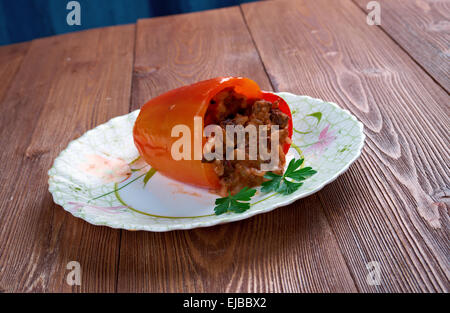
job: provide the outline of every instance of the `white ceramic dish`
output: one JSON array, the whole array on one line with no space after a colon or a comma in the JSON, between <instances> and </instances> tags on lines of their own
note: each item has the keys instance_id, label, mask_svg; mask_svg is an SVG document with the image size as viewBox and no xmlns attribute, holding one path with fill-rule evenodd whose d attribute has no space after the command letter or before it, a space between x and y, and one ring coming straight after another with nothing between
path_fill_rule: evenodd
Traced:
<instances>
[{"instance_id":1,"label":"white ceramic dish","mask_svg":"<svg viewBox=\"0 0 450 313\"><path fill-rule=\"evenodd\" d=\"M150 167L140 159L132 139L132 128L139 111L115 118L87 132L79 138L71 142L65 150L56 158L52 167L49 171L49 189L55 202L74 215L96 225L102 225L130 230L165 231L211 226L222 223L240 220L284 206L318 191L345 171L360 156L364 141L363 126L355 117L335 104L318 99L282 92L277 94L286 100L292 110L294 129L293 142L296 147L290 147L288 158L304 156L306 166L312 166L318 173L305 181L303 186L293 194L287 195L258 193L252 199L250 209L242 214L228 213L216 216L214 212L214 202L217 196L205 190L187 185L167 178L156 172L145 185L143 180Z\"/></svg>"}]
</instances>

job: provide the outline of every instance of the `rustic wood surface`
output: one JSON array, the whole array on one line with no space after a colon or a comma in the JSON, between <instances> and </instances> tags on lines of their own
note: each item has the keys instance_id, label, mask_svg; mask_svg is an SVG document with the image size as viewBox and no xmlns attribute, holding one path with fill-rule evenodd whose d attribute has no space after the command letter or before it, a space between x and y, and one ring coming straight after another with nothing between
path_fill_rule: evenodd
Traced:
<instances>
[{"instance_id":1,"label":"rustic wood surface","mask_svg":"<svg viewBox=\"0 0 450 313\"><path fill-rule=\"evenodd\" d=\"M362 156L349 171L318 194L336 238L359 291L443 290L447 288L448 266L448 213L446 207L439 203L439 194L448 193L449 176L448 165L448 110L449 96L388 37L377 27L369 26L358 8L350 1L285 1L243 6L244 14L263 62L276 89L309 95L333 101L350 110L365 125L366 145ZM369 286L366 282L367 271L364 264L372 260L380 262L385 283L378 286ZM326 6L327 14L322 13Z\"/></svg>"},{"instance_id":2,"label":"rustic wood surface","mask_svg":"<svg viewBox=\"0 0 450 313\"><path fill-rule=\"evenodd\" d=\"M136 25L117 26L34 40L29 43L0 47L0 139L3 150L1 155L0 224L0 292L175 292L179 291L220 292L393 292L397 291L448 292L449 288L449 128L448 66L446 34L429 28L419 32L423 20L444 27L434 9L423 10L425 1L400 1L405 5L382 2L382 26L369 26L366 22L365 1L288 0L250 3L237 7L137 21ZM245 220L209 228L163 233L133 232L94 226L74 217L52 202L47 183L47 172L56 156L73 139L110 118L138 108L148 99L170 89L204 79L224 75L250 76L265 90L286 91L318 97L335 102L349 110L364 123L367 140L362 156L345 174L316 194L274 211ZM66 283L66 264L73 260L81 262L82 286L72 287ZM381 286L368 286L366 263L377 260L381 267ZM390 13L383 11L389 5Z\"/></svg>"},{"instance_id":3,"label":"rustic wood surface","mask_svg":"<svg viewBox=\"0 0 450 313\"><path fill-rule=\"evenodd\" d=\"M8 71L15 75L1 103L0 126L1 144L4 151L1 155L2 162L0 200L0 288L6 292L23 291L116 291L120 231L93 226L80 220L73 218L54 203L47 189L48 171L54 159L68 143L96 125L103 123L115 116L127 113L129 109L134 42L134 25L106 28L36 40L32 42L20 63L22 48L14 59L18 69ZM73 288L66 283L67 263L75 259L82 264L83 276L82 286Z\"/></svg>"},{"instance_id":4,"label":"rustic wood surface","mask_svg":"<svg viewBox=\"0 0 450 313\"><path fill-rule=\"evenodd\" d=\"M400 45L413 58L445 89L450 92L450 0L426 0L404 1L380 0L381 18L381 22L380 27ZM368 11L367 4L371 0L354 0L362 9Z\"/></svg>"}]
</instances>

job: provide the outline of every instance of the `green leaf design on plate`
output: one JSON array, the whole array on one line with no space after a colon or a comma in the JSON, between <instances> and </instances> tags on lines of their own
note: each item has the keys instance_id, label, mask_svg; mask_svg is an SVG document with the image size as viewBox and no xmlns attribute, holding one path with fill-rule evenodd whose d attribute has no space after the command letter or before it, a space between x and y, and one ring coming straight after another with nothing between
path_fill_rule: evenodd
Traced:
<instances>
[{"instance_id":1,"label":"green leaf design on plate","mask_svg":"<svg viewBox=\"0 0 450 313\"><path fill-rule=\"evenodd\" d=\"M316 112L306 115L307 116L315 117L317 120L317 125L319 124L322 118L322 113L320 112Z\"/></svg>"},{"instance_id":2,"label":"green leaf design on plate","mask_svg":"<svg viewBox=\"0 0 450 313\"><path fill-rule=\"evenodd\" d=\"M156 169L152 168L145 174L143 181L144 183L144 188L152 176L156 173Z\"/></svg>"},{"instance_id":3,"label":"green leaf design on plate","mask_svg":"<svg viewBox=\"0 0 450 313\"><path fill-rule=\"evenodd\" d=\"M320 122L322 118L322 113L320 112L316 112L312 113L305 116L310 116L316 118L317 120L316 124L317 126ZM308 134L312 132L312 130L308 131L300 131L293 127L293 130L298 133L301 134Z\"/></svg>"}]
</instances>

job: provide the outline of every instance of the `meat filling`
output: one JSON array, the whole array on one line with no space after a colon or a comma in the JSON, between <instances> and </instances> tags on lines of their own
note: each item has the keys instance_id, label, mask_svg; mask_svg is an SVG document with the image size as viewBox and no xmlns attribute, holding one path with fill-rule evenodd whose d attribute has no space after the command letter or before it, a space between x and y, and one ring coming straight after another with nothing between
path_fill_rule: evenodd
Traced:
<instances>
[{"instance_id":1,"label":"meat filling","mask_svg":"<svg viewBox=\"0 0 450 313\"><path fill-rule=\"evenodd\" d=\"M257 130L260 125L267 125L268 130L266 138L260 138L257 140L266 140L269 153L273 149L278 149L279 155L278 166L271 172L281 174L285 164L285 154L283 150L283 144L290 142L288 128L289 116L279 110L278 106L278 102L272 103L262 99L250 101L232 89L225 89L213 98L205 115L205 125L215 124L221 127L223 138L223 155L222 160L216 159L211 161L203 160L205 162L213 162L215 171L220 179L220 186L219 194L225 196L229 193L234 194L238 192L244 187L252 187L260 185L266 180L264 176L266 172L261 170L261 164L270 162L267 160L262 160L258 152L256 160L251 160L249 153L249 134L246 132L245 145L245 160L237 160L236 156L239 153L236 141L233 146L235 157L234 160L226 160L226 141L234 138L227 138L226 131L226 125L241 125L245 127L249 125L255 125ZM279 139L277 146L272 148L271 144L270 137L273 130L272 125L278 125ZM211 146L215 139L213 136L207 139Z\"/></svg>"}]
</instances>

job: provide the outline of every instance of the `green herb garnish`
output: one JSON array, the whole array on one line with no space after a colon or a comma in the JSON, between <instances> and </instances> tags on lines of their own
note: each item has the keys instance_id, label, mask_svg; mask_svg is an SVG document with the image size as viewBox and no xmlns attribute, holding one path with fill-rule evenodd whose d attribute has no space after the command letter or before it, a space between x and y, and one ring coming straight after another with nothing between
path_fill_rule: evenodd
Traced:
<instances>
[{"instance_id":1,"label":"green herb garnish","mask_svg":"<svg viewBox=\"0 0 450 313\"><path fill-rule=\"evenodd\" d=\"M244 187L244 188L234 195L229 194L227 197L219 198L215 200L216 207L214 209L216 215L220 215L227 212L242 213L250 208L250 203L244 201L250 201L252 196L254 196L256 192L256 189L249 189L248 187Z\"/></svg>"},{"instance_id":2,"label":"green herb garnish","mask_svg":"<svg viewBox=\"0 0 450 313\"><path fill-rule=\"evenodd\" d=\"M267 193L272 191L279 194L288 195L296 191L303 185L302 181L317 173L317 172L310 167L299 168L304 163L304 158L296 160L292 159L283 175L279 175L272 172L267 172L264 177L269 180L262 183L261 192ZM256 189L249 189L248 187L244 187L240 192L233 196L230 194L226 197L216 199L214 211L217 216L227 212L241 213L244 212L250 208L250 204L249 202L256 192Z\"/></svg>"},{"instance_id":3,"label":"green herb garnish","mask_svg":"<svg viewBox=\"0 0 450 313\"><path fill-rule=\"evenodd\" d=\"M269 172L265 174L264 178L269 179L268 181L262 183L261 192L268 192L273 191L285 195L291 194L297 190L303 185L302 181L311 176L318 173L310 167L306 167L297 169L303 164L304 160L303 158L298 160L292 159L289 164L288 167L283 175L280 175Z\"/></svg>"}]
</instances>

